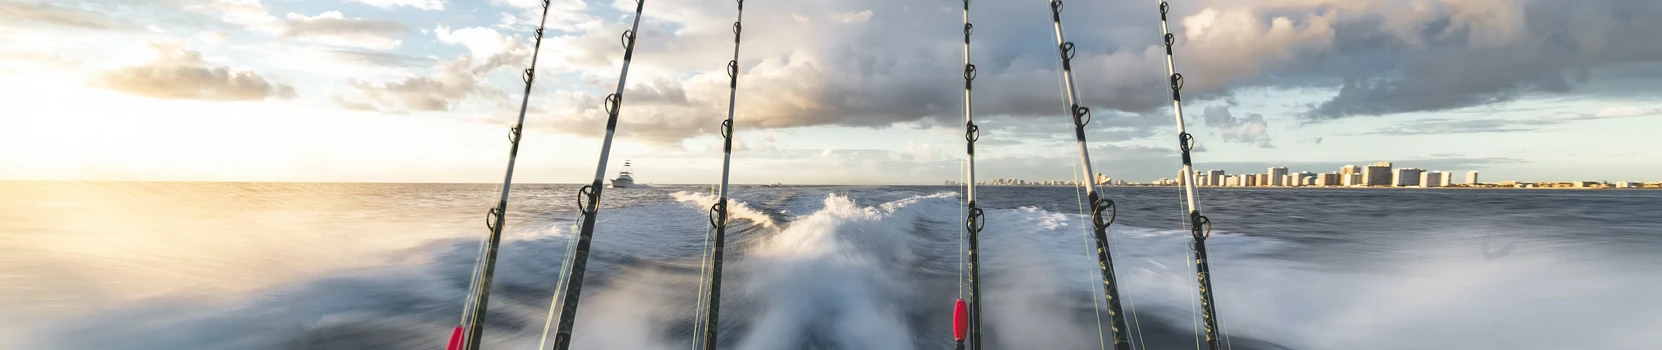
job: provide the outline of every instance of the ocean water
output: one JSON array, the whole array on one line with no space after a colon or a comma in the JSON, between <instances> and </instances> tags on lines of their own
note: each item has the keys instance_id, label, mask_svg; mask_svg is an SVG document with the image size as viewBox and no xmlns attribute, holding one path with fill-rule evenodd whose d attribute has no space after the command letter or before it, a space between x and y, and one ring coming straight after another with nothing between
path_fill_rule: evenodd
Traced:
<instances>
[{"instance_id":1,"label":"ocean water","mask_svg":"<svg viewBox=\"0 0 1662 350\"><path fill-rule=\"evenodd\" d=\"M437 184L126 183L0 182L0 345L21 349L439 349L460 319L469 273L498 186ZM1323 189L1202 189L1202 202L1216 229L1209 242L1218 310L1231 349L1657 349L1662 339L1662 223L1662 191ZM730 235L722 308L722 349L949 349L951 304L959 292L961 198L954 187L739 187ZM709 205L715 202L706 185L606 190L576 325L573 349L690 349ZM984 327L990 349L1098 349L1105 334L1094 258L1075 189L1064 187L981 187L978 198L989 214L982 240ZM1197 346L1194 281L1176 188L1106 188L1121 210L1111 236L1132 339L1138 349L1191 349ZM515 185L485 336L489 349L531 349L538 345L576 210L575 185Z\"/></svg>"}]
</instances>

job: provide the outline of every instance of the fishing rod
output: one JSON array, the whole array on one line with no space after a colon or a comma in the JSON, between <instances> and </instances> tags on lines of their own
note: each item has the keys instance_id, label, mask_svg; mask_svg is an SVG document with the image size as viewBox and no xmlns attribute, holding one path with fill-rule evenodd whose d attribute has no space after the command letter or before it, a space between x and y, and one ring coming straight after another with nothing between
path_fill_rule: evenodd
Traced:
<instances>
[{"instance_id":1,"label":"fishing rod","mask_svg":"<svg viewBox=\"0 0 1662 350\"><path fill-rule=\"evenodd\" d=\"M631 61L645 0L636 0L637 4L631 29L623 32L621 39L625 51L619 79L614 92L604 99L605 107L608 114L607 130L603 142L593 183L579 189L578 207L583 217L575 249L571 251L572 257L571 269L565 282L566 288L561 306L558 326L552 349L557 350L565 350L569 348L588 257L603 188L602 184L624 96L625 85Z\"/></svg>"},{"instance_id":2,"label":"fishing rod","mask_svg":"<svg viewBox=\"0 0 1662 350\"><path fill-rule=\"evenodd\" d=\"M973 81L976 76L976 66L971 63L970 42L973 26L969 18L970 0L963 0L963 58L965 137L967 144L966 196L968 213L965 220L968 263L969 301L967 306L962 294L955 303L954 326L955 349L963 349L965 345L966 326L970 349L982 350L982 330L981 325L979 257L978 253L979 241L978 235L985 225L984 211L976 204L974 151L976 142L980 135L978 126L973 122L972 99Z\"/></svg>"},{"instance_id":3,"label":"fishing rod","mask_svg":"<svg viewBox=\"0 0 1662 350\"><path fill-rule=\"evenodd\" d=\"M1184 82L1183 76L1175 71L1173 52L1175 36L1169 32L1167 22L1169 5L1166 1L1160 0L1159 7L1170 87L1172 92L1172 104L1177 127L1182 166L1181 173L1188 211L1189 225L1193 239L1192 248L1194 255L1206 342L1210 349L1215 350L1219 349L1217 317L1212 292L1210 271L1205 243L1211 232L1211 224L1209 218L1203 216L1197 202L1194 175L1191 162L1191 151L1195 143L1192 135L1186 132L1182 111L1180 91Z\"/></svg>"},{"instance_id":4,"label":"fishing rod","mask_svg":"<svg viewBox=\"0 0 1662 350\"><path fill-rule=\"evenodd\" d=\"M471 312L466 317L466 321L454 330L447 350L479 350L497 256L505 220L517 153L519 147L529 100L535 78L535 68L548 12L549 0L542 0L543 11L540 24L534 33L534 43L533 54L529 67L523 71L522 78L525 84L521 107L516 124L510 131L511 146L508 163L499 201L487 214L486 223L490 233L486 241L481 265L474 270L478 278L471 281Z\"/></svg>"},{"instance_id":5,"label":"fishing rod","mask_svg":"<svg viewBox=\"0 0 1662 350\"><path fill-rule=\"evenodd\" d=\"M744 0L736 0L738 16L732 27L734 35L734 51L733 58L727 65L727 73L730 78L730 95L728 116L721 124L721 133L724 139L722 176L717 203L710 208L711 223L715 228L711 250L711 267L707 300L706 322L702 336L703 350L716 349L717 340L719 305L721 286L722 267L728 214L728 191L733 139L733 131L739 66L737 61L742 35L742 17Z\"/></svg>"},{"instance_id":6,"label":"fishing rod","mask_svg":"<svg viewBox=\"0 0 1662 350\"><path fill-rule=\"evenodd\" d=\"M1131 350L1131 344L1126 333L1126 322L1122 312L1106 229L1112 224L1118 212L1113 201L1103 197L1097 190L1087 147L1085 127L1091 120L1090 109L1080 105L1071 65L1071 61L1076 53L1074 43L1065 40L1061 17L1063 2L1059 0L1048 0L1053 17L1053 26L1059 54L1070 113L1072 117L1081 157L1080 158L1085 180L1087 178L1086 193L1089 200L1094 239L1097 249L1097 258L1102 276L1109 312L1114 349L1119 350Z\"/></svg>"}]
</instances>

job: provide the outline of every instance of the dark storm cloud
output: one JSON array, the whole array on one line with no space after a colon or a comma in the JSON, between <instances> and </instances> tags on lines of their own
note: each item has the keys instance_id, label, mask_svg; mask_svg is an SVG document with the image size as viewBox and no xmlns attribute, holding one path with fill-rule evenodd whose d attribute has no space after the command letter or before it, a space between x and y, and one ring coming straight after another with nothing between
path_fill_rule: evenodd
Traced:
<instances>
[{"instance_id":1,"label":"dark storm cloud","mask_svg":"<svg viewBox=\"0 0 1662 350\"><path fill-rule=\"evenodd\" d=\"M1182 94L1189 103L1226 99L1237 88L1313 89L1337 93L1331 99L1300 108L1306 120L1450 109L1512 100L1529 93L1571 92L1593 80L1592 70L1617 64L1662 61L1662 19L1657 2L1636 0L1552 1L1510 0L1404 2L1392 0L1219 0L1175 4L1170 19L1176 42L1177 69L1187 77ZM751 10L781 15L747 19L740 80L739 115L750 128L821 126L883 127L903 123L956 126L962 118L962 31L956 4L861 0L819 3L756 3ZM625 115L642 112L649 124L623 119L619 130L669 141L715 132L707 120L718 120L726 114L727 79L720 66L731 56L728 27L708 24L732 21L726 3L680 3L642 26L636 65L670 68L673 79L639 86L642 95L677 91L686 102L626 107ZM1159 114L1171 101L1156 9L1151 2L1070 2L1064 13L1069 39L1080 49L1073 62L1080 103L1103 115L1115 110L1133 114ZM975 4L972 54L979 73L974 86L977 118L1004 117L1035 122L1066 113L1048 7L1044 3L986 2ZM616 76L617 34L627 23L619 20L599 29L556 40L572 70L603 81ZM1219 119L1225 141L1270 146L1262 115ZM561 131L594 136L604 130L596 102L579 109L551 109L550 117L577 121ZM1112 137L1148 137L1171 122L1094 124L1092 128L1116 127ZM604 93L585 92L583 99L597 101Z\"/></svg>"},{"instance_id":2,"label":"dark storm cloud","mask_svg":"<svg viewBox=\"0 0 1662 350\"><path fill-rule=\"evenodd\" d=\"M1530 92L1558 93L1571 91L1590 80L1590 69L1616 64L1662 61L1662 23L1662 2L1634 0L1597 0L1589 1L1487 1L1435 4L1419 11L1400 14L1384 11L1339 28L1331 53L1311 60L1329 67L1344 80L1336 97L1311 107L1305 117L1319 119L1438 110L1508 101ZM1386 10L1403 5L1380 2L1369 9ZM1390 33L1392 26L1412 28Z\"/></svg>"}]
</instances>

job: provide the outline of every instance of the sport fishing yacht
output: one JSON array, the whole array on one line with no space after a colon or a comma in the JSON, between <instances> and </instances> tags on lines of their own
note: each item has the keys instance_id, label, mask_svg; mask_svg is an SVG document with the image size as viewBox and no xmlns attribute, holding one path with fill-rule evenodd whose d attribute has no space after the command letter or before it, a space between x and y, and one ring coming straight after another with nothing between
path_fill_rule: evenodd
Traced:
<instances>
[{"instance_id":1,"label":"sport fishing yacht","mask_svg":"<svg viewBox=\"0 0 1662 350\"><path fill-rule=\"evenodd\" d=\"M631 174L632 173L631 168L630 161L626 160L624 167L617 178L611 180L611 188L627 188L633 186L634 184Z\"/></svg>"}]
</instances>

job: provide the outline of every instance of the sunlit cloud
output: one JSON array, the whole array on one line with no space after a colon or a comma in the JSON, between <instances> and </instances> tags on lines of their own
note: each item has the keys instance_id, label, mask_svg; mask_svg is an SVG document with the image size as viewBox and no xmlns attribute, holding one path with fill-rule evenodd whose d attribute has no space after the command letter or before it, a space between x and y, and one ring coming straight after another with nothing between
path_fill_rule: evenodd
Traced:
<instances>
[{"instance_id":1,"label":"sunlit cloud","mask_svg":"<svg viewBox=\"0 0 1662 350\"><path fill-rule=\"evenodd\" d=\"M126 67L104 72L95 80L95 84L112 90L134 94L167 99L232 100L259 100L269 98L295 98L295 89L291 86L271 82L257 73L220 66L213 66L204 61L200 53L186 48L163 43L151 43L156 58L144 64Z\"/></svg>"}]
</instances>

